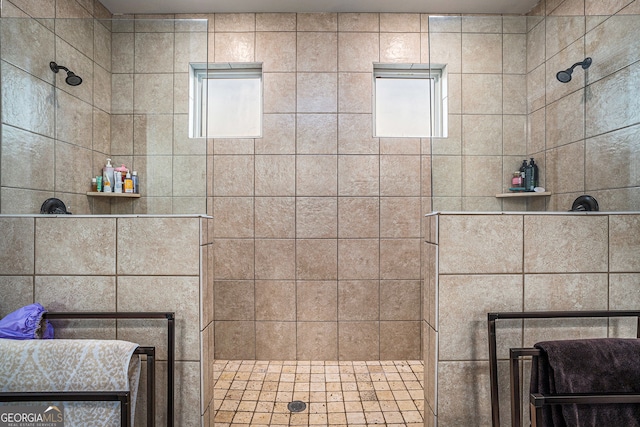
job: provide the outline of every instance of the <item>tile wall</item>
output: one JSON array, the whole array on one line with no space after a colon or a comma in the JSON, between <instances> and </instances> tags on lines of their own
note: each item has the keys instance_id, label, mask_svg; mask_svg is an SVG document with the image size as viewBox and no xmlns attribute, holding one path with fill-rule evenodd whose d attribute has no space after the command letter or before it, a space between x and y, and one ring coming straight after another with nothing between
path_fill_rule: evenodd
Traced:
<instances>
[{"instance_id":1,"label":"tile wall","mask_svg":"<svg viewBox=\"0 0 640 427\"><path fill-rule=\"evenodd\" d=\"M426 250L429 273L425 282L425 385L427 425L432 425L436 417L439 426L474 426L489 425L491 420L490 407L487 332L487 313L495 311L596 310L621 310L637 308L640 301L640 263L636 255L640 250L640 215L634 214L442 214L429 217L432 232L426 236ZM508 348L530 346L539 341L555 339L600 337L635 337L636 324L620 320L598 321L584 320L548 321L505 321L498 324L498 347L502 425L510 425L508 388Z\"/></svg>"},{"instance_id":2,"label":"tile wall","mask_svg":"<svg viewBox=\"0 0 640 427\"><path fill-rule=\"evenodd\" d=\"M208 234L210 218L188 217L151 217L75 216L60 217L2 216L0 221L3 237L0 242L0 316L37 301L50 311L175 311L176 332L175 424L182 426L201 426L201 417L207 418L213 397L213 343L211 262L206 262L211 253ZM121 339L156 347L156 421L166 425L166 322L161 320L119 320L117 325L111 320L80 320L54 323L56 338ZM145 425L146 384L143 379L136 414L136 425ZM167 239L165 233L173 237Z\"/></svg>"},{"instance_id":3,"label":"tile wall","mask_svg":"<svg viewBox=\"0 0 640 427\"><path fill-rule=\"evenodd\" d=\"M527 69L528 153L540 163L542 185L554 194L547 200L539 200L531 206L537 210L568 211L576 197L586 193L597 198L602 211L638 211L640 207L640 177L635 166L640 155L638 143L640 117L637 103L638 95L636 85L628 83L635 80L638 72L638 40L636 36L640 30L640 2L630 0L604 2L593 0L569 1L547 0L540 3L528 19L527 48ZM557 72L568 68L590 56L594 61L588 70L577 67L569 83L559 83L555 76Z\"/></svg>"},{"instance_id":4,"label":"tile wall","mask_svg":"<svg viewBox=\"0 0 640 427\"><path fill-rule=\"evenodd\" d=\"M110 13L99 1L35 1L16 0L3 2L0 27L2 58L0 69L2 89L2 147L0 186L0 213L38 213L41 205L47 198L56 197L62 199L73 213L105 212L105 205L93 206L93 201L84 195L90 188L90 178L110 151L111 69L111 32L108 24L100 20L112 17ZM55 75L48 65L51 60L67 67L83 78L83 83L75 88L66 84L64 70Z\"/></svg>"}]
</instances>

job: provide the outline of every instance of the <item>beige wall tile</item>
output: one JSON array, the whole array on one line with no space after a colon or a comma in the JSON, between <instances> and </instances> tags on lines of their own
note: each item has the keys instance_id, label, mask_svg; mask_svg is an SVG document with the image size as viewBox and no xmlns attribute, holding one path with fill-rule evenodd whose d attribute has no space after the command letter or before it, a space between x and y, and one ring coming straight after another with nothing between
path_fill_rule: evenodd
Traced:
<instances>
[{"instance_id":1,"label":"beige wall tile","mask_svg":"<svg viewBox=\"0 0 640 427\"><path fill-rule=\"evenodd\" d=\"M134 79L133 74L112 74L112 103L111 110L112 114L130 114L134 112L133 106L134 90Z\"/></svg>"},{"instance_id":2,"label":"beige wall tile","mask_svg":"<svg viewBox=\"0 0 640 427\"><path fill-rule=\"evenodd\" d=\"M134 56L135 52L133 48L134 44L134 33L127 32L125 33L112 33L111 44L111 71L114 73L132 73L134 70Z\"/></svg>"},{"instance_id":3,"label":"beige wall tile","mask_svg":"<svg viewBox=\"0 0 640 427\"><path fill-rule=\"evenodd\" d=\"M503 75L503 111L505 119L511 117L506 114L526 114L527 110L527 75Z\"/></svg>"},{"instance_id":4,"label":"beige wall tile","mask_svg":"<svg viewBox=\"0 0 640 427\"><path fill-rule=\"evenodd\" d=\"M255 330L255 323L251 321L215 321L215 359L239 359L237 360L247 359L251 360L255 359L256 352L255 339L256 341Z\"/></svg>"},{"instance_id":5,"label":"beige wall tile","mask_svg":"<svg viewBox=\"0 0 640 427\"><path fill-rule=\"evenodd\" d=\"M111 153L115 155L133 155L134 145L133 146L134 136L134 116L129 114L123 115L125 114L120 115L110 114L111 126Z\"/></svg>"},{"instance_id":6,"label":"beige wall tile","mask_svg":"<svg viewBox=\"0 0 640 427\"><path fill-rule=\"evenodd\" d=\"M136 73L165 73L174 71L174 45L175 35L171 33L136 33L134 40L134 48L136 53L134 69ZM178 33L183 35L186 33Z\"/></svg>"},{"instance_id":7,"label":"beige wall tile","mask_svg":"<svg viewBox=\"0 0 640 427\"><path fill-rule=\"evenodd\" d=\"M214 41L215 45L215 62L253 62L255 59L255 34L251 32L236 32L232 33L216 32Z\"/></svg>"},{"instance_id":8,"label":"beige wall tile","mask_svg":"<svg viewBox=\"0 0 640 427\"><path fill-rule=\"evenodd\" d=\"M379 327L377 322L358 322L341 322L339 326L338 336L339 356L339 360L378 360L379 356Z\"/></svg>"},{"instance_id":9,"label":"beige wall tile","mask_svg":"<svg viewBox=\"0 0 640 427\"><path fill-rule=\"evenodd\" d=\"M295 360L296 356L296 322L256 322L256 359L261 360L277 360L282 359L291 360Z\"/></svg>"},{"instance_id":10,"label":"beige wall tile","mask_svg":"<svg viewBox=\"0 0 640 427\"><path fill-rule=\"evenodd\" d=\"M502 35L496 34L462 33L462 72L467 73L501 73L503 70L502 58L503 54Z\"/></svg>"},{"instance_id":11,"label":"beige wall tile","mask_svg":"<svg viewBox=\"0 0 640 427\"><path fill-rule=\"evenodd\" d=\"M384 197L380 199L380 237L421 237L420 223L421 217L421 199L417 197Z\"/></svg>"},{"instance_id":12,"label":"beige wall tile","mask_svg":"<svg viewBox=\"0 0 640 427\"><path fill-rule=\"evenodd\" d=\"M584 169L584 141L579 141L546 152L545 173L546 182L549 188L553 188L555 192L561 193L574 192L582 192L585 188L585 184L582 177L585 176ZM545 186L541 182L540 186Z\"/></svg>"},{"instance_id":13,"label":"beige wall tile","mask_svg":"<svg viewBox=\"0 0 640 427\"><path fill-rule=\"evenodd\" d=\"M640 217L637 215L611 215L609 218L609 271L622 272L636 272L640 271L640 261L637 256L640 245Z\"/></svg>"},{"instance_id":14,"label":"beige wall tile","mask_svg":"<svg viewBox=\"0 0 640 427\"><path fill-rule=\"evenodd\" d=\"M200 353L199 328L199 277L183 277L119 276L117 284L117 306L119 311L170 311L176 313L176 359L181 360L198 360ZM146 345L156 346L156 357L162 359L166 358L166 326L165 322L132 320L119 320L118 325L118 338Z\"/></svg>"},{"instance_id":15,"label":"beige wall tile","mask_svg":"<svg viewBox=\"0 0 640 427\"><path fill-rule=\"evenodd\" d=\"M296 31L296 13L256 13L256 31Z\"/></svg>"},{"instance_id":16,"label":"beige wall tile","mask_svg":"<svg viewBox=\"0 0 640 427\"><path fill-rule=\"evenodd\" d=\"M173 155L173 185L172 190L174 196L183 197L196 197L206 195L206 158L203 156L181 156ZM201 213L205 211L202 208L194 213Z\"/></svg>"},{"instance_id":17,"label":"beige wall tile","mask_svg":"<svg viewBox=\"0 0 640 427\"><path fill-rule=\"evenodd\" d=\"M115 219L95 218L73 218L38 218L36 222L35 237L35 274L114 274L116 265ZM20 239L25 238L23 243L12 246L31 252L32 239L27 237L32 234L32 229L28 230L17 228L16 232L20 232ZM52 251L51 247L57 247L61 241L68 242L65 251ZM27 252L22 253L28 259L32 256ZM23 273L24 271L11 271L7 273ZM18 223L22 228L26 225ZM75 261L69 264L70 259ZM86 250L92 248L91 252Z\"/></svg>"},{"instance_id":18,"label":"beige wall tile","mask_svg":"<svg viewBox=\"0 0 640 427\"><path fill-rule=\"evenodd\" d=\"M416 33L380 33L380 62L395 63L420 63L420 34Z\"/></svg>"},{"instance_id":19,"label":"beige wall tile","mask_svg":"<svg viewBox=\"0 0 640 427\"><path fill-rule=\"evenodd\" d=\"M511 155L517 155L522 156L526 151L526 145L527 139L526 135L527 129L527 115L507 115L503 117L503 149L502 153L504 156Z\"/></svg>"},{"instance_id":20,"label":"beige wall tile","mask_svg":"<svg viewBox=\"0 0 640 427\"><path fill-rule=\"evenodd\" d=\"M333 196L337 195L338 166L337 157L334 155L311 155L299 156L296 157L296 196Z\"/></svg>"},{"instance_id":21,"label":"beige wall tile","mask_svg":"<svg viewBox=\"0 0 640 427\"><path fill-rule=\"evenodd\" d=\"M338 111L342 113L372 113L372 79L370 73L340 73L338 77L338 90L340 95L338 99Z\"/></svg>"},{"instance_id":22,"label":"beige wall tile","mask_svg":"<svg viewBox=\"0 0 640 427\"><path fill-rule=\"evenodd\" d=\"M527 71L530 72L541 65L546 58L545 49L545 25L544 23L534 26L527 34Z\"/></svg>"},{"instance_id":23,"label":"beige wall tile","mask_svg":"<svg viewBox=\"0 0 640 427\"><path fill-rule=\"evenodd\" d=\"M372 72L372 62L380 62L380 36L377 32L365 33L358 32L350 33L340 32L338 35L338 70L342 72Z\"/></svg>"},{"instance_id":24,"label":"beige wall tile","mask_svg":"<svg viewBox=\"0 0 640 427\"><path fill-rule=\"evenodd\" d=\"M375 32L379 31L379 14L375 13L338 13L338 30L341 32L359 32L368 31Z\"/></svg>"},{"instance_id":25,"label":"beige wall tile","mask_svg":"<svg viewBox=\"0 0 640 427\"><path fill-rule=\"evenodd\" d=\"M213 199L213 236L217 238L222 237L233 238L254 237L254 212L253 207L254 199L250 197L217 197Z\"/></svg>"},{"instance_id":26,"label":"beige wall tile","mask_svg":"<svg viewBox=\"0 0 640 427\"><path fill-rule=\"evenodd\" d=\"M380 192L381 196L420 196L420 171L420 156L403 156L385 155L380 157Z\"/></svg>"},{"instance_id":27,"label":"beige wall tile","mask_svg":"<svg viewBox=\"0 0 640 427\"><path fill-rule=\"evenodd\" d=\"M260 239L255 241L255 275L256 279L295 279L295 240L291 239L282 240L268 239Z\"/></svg>"},{"instance_id":28,"label":"beige wall tile","mask_svg":"<svg viewBox=\"0 0 640 427\"><path fill-rule=\"evenodd\" d=\"M632 168L639 151L635 142L639 129L635 126L612 132L586 140L586 149L584 153L586 158L585 169L585 190L604 189L609 189L617 187L626 187L637 186L640 181L640 175ZM623 206L614 202L613 204L602 205L601 209L606 210L620 209L614 206Z\"/></svg>"},{"instance_id":29,"label":"beige wall tile","mask_svg":"<svg viewBox=\"0 0 640 427\"><path fill-rule=\"evenodd\" d=\"M429 28L430 32L461 32L461 16L429 16Z\"/></svg>"},{"instance_id":30,"label":"beige wall tile","mask_svg":"<svg viewBox=\"0 0 640 427\"><path fill-rule=\"evenodd\" d=\"M333 197L298 197L296 200L296 236L299 238L333 238L337 237L337 229L338 225L337 218L337 198Z\"/></svg>"},{"instance_id":31,"label":"beige wall tile","mask_svg":"<svg viewBox=\"0 0 640 427\"><path fill-rule=\"evenodd\" d=\"M502 191L502 183L506 181L502 170L503 164L503 156L467 156L463 158L462 172L463 176L463 196L470 197L493 197ZM493 212L493 209L488 210Z\"/></svg>"},{"instance_id":32,"label":"beige wall tile","mask_svg":"<svg viewBox=\"0 0 640 427\"><path fill-rule=\"evenodd\" d=\"M439 360L476 360L488 358L486 342L486 313L496 311L522 311L523 285L521 275L454 275L439 277L438 291L439 329ZM500 341L498 341L500 357L507 357L508 348L519 346L522 338L521 321L506 321L499 324Z\"/></svg>"},{"instance_id":33,"label":"beige wall tile","mask_svg":"<svg viewBox=\"0 0 640 427\"><path fill-rule=\"evenodd\" d=\"M637 285L640 275L637 273L625 273L621 274L609 274L609 310L635 310L640 300L640 289ZM620 337L637 337L637 318L630 318L624 319L620 318L610 320L609 336Z\"/></svg>"},{"instance_id":34,"label":"beige wall tile","mask_svg":"<svg viewBox=\"0 0 640 427\"><path fill-rule=\"evenodd\" d=\"M377 156L347 155L342 155L338 157L338 169L339 173L338 180L338 196L379 196L379 160Z\"/></svg>"},{"instance_id":35,"label":"beige wall tile","mask_svg":"<svg viewBox=\"0 0 640 427\"><path fill-rule=\"evenodd\" d=\"M178 32L174 35L175 52L173 60L173 71L177 73L187 73L190 71L189 64L191 62L207 62L207 33L203 32L186 32L182 33ZM169 43L163 46L168 47Z\"/></svg>"},{"instance_id":36,"label":"beige wall tile","mask_svg":"<svg viewBox=\"0 0 640 427\"><path fill-rule=\"evenodd\" d=\"M216 31L222 32L227 31L231 32L244 31L256 31L256 15L253 13L218 13L214 15L214 27Z\"/></svg>"},{"instance_id":37,"label":"beige wall tile","mask_svg":"<svg viewBox=\"0 0 640 427\"><path fill-rule=\"evenodd\" d=\"M437 367L438 377L437 383L438 397L438 425L446 426L479 425L491 425L490 405L483 405L479 402L490 401L489 373L488 362L470 362L440 362ZM474 389L475 393L469 395L468 390ZM443 401L441 396L449 396Z\"/></svg>"},{"instance_id":38,"label":"beige wall tile","mask_svg":"<svg viewBox=\"0 0 640 427\"><path fill-rule=\"evenodd\" d=\"M259 155L255 157L255 196L291 196L295 195L295 185L296 181L295 170L295 156L291 155L265 156Z\"/></svg>"},{"instance_id":39,"label":"beige wall tile","mask_svg":"<svg viewBox=\"0 0 640 427\"><path fill-rule=\"evenodd\" d=\"M294 281L270 281L257 280L255 284L255 309L257 321L296 321L296 285Z\"/></svg>"},{"instance_id":40,"label":"beige wall tile","mask_svg":"<svg viewBox=\"0 0 640 427\"><path fill-rule=\"evenodd\" d=\"M456 156L434 156L432 160L432 191L434 196L446 197L449 196L460 196L462 191L462 167L461 158ZM454 211L461 209L453 209Z\"/></svg>"},{"instance_id":41,"label":"beige wall tile","mask_svg":"<svg viewBox=\"0 0 640 427\"><path fill-rule=\"evenodd\" d=\"M299 280L333 280L337 279L337 244L336 240L320 239L298 239L296 242L296 275Z\"/></svg>"},{"instance_id":42,"label":"beige wall tile","mask_svg":"<svg viewBox=\"0 0 640 427\"><path fill-rule=\"evenodd\" d=\"M445 32L441 33L429 33L430 47L430 58L432 62L440 64L446 64L448 73L460 73L462 70L462 39L460 33ZM429 19L432 21L433 17Z\"/></svg>"},{"instance_id":43,"label":"beige wall tile","mask_svg":"<svg viewBox=\"0 0 640 427\"><path fill-rule=\"evenodd\" d=\"M291 197L261 197L255 199L255 238L291 238L295 237L295 198Z\"/></svg>"},{"instance_id":44,"label":"beige wall tile","mask_svg":"<svg viewBox=\"0 0 640 427\"><path fill-rule=\"evenodd\" d=\"M498 115L463 115L462 119L463 155L501 155L503 148L503 137L502 128L503 117Z\"/></svg>"},{"instance_id":45,"label":"beige wall tile","mask_svg":"<svg viewBox=\"0 0 640 427\"><path fill-rule=\"evenodd\" d=\"M462 111L466 114L502 114L502 76L494 74L462 74Z\"/></svg>"},{"instance_id":46,"label":"beige wall tile","mask_svg":"<svg viewBox=\"0 0 640 427\"><path fill-rule=\"evenodd\" d=\"M278 32L260 32L256 33L256 61L263 63L263 71L268 72L292 72L296 70L296 33Z\"/></svg>"},{"instance_id":47,"label":"beige wall tile","mask_svg":"<svg viewBox=\"0 0 640 427\"><path fill-rule=\"evenodd\" d=\"M297 321L336 321L338 317L337 312L337 303L338 287L336 281L298 281L296 286L297 316Z\"/></svg>"},{"instance_id":48,"label":"beige wall tile","mask_svg":"<svg viewBox=\"0 0 640 427\"><path fill-rule=\"evenodd\" d=\"M547 148L555 147L583 139L585 135L584 100L584 91L577 91L570 95L566 96L555 102L547 105L546 116L546 134Z\"/></svg>"},{"instance_id":49,"label":"beige wall tile","mask_svg":"<svg viewBox=\"0 0 640 427\"><path fill-rule=\"evenodd\" d=\"M119 218L117 223L118 249L118 257L117 270L118 274L154 274L177 275L199 275L199 222L198 218ZM109 239L102 237L95 239L93 245L97 242L104 242Z\"/></svg>"},{"instance_id":50,"label":"beige wall tile","mask_svg":"<svg viewBox=\"0 0 640 427\"><path fill-rule=\"evenodd\" d=\"M225 156L219 155L214 157L214 196L253 196L254 190L254 156Z\"/></svg>"},{"instance_id":51,"label":"beige wall tile","mask_svg":"<svg viewBox=\"0 0 640 427\"><path fill-rule=\"evenodd\" d=\"M420 279L420 239L380 239L380 279Z\"/></svg>"},{"instance_id":52,"label":"beige wall tile","mask_svg":"<svg viewBox=\"0 0 640 427\"><path fill-rule=\"evenodd\" d=\"M256 154L294 154L296 149L296 120L294 114L263 114L263 138L255 140L255 150Z\"/></svg>"},{"instance_id":53,"label":"beige wall tile","mask_svg":"<svg viewBox=\"0 0 640 427\"><path fill-rule=\"evenodd\" d=\"M298 112L325 113L337 112L337 73L297 73L297 99L296 104Z\"/></svg>"},{"instance_id":54,"label":"beige wall tile","mask_svg":"<svg viewBox=\"0 0 640 427\"><path fill-rule=\"evenodd\" d=\"M525 274L524 311L577 310L607 310L607 303L608 287L606 274L593 274L582 273L578 274ZM529 346L538 341L560 339L576 339L600 337L605 337L607 333L606 320L600 319L542 319L525 321L524 336L524 344Z\"/></svg>"},{"instance_id":55,"label":"beige wall tile","mask_svg":"<svg viewBox=\"0 0 640 427\"><path fill-rule=\"evenodd\" d=\"M297 322L297 360L338 360L338 322Z\"/></svg>"},{"instance_id":56,"label":"beige wall tile","mask_svg":"<svg viewBox=\"0 0 640 427\"><path fill-rule=\"evenodd\" d=\"M0 303L0 316L3 317L10 313L34 302L34 280L32 276L0 276L0 291L4 297Z\"/></svg>"},{"instance_id":57,"label":"beige wall tile","mask_svg":"<svg viewBox=\"0 0 640 427\"><path fill-rule=\"evenodd\" d=\"M297 31L337 31L337 14L333 13L297 13Z\"/></svg>"},{"instance_id":58,"label":"beige wall tile","mask_svg":"<svg viewBox=\"0 0 640 427\"><path fill-rule=\"evenodd\" d=\"M296 139L295 143L298 154L337 154L337 115L333 114L298 114L296 117Z\"/></svg>"},{"instance_id":59,"label":"beige wall tile","mask_svg":"<svg viewBox=\"0 0 640 427\"><path fill-rule=\"evenodd\" d=\"M134 100L133 105L135 113L167 114L173 112L173 74L134 74Z\"/></svg>"},{"instance_id":60,"label":"beige wall tile","mask_svg":"<svg viewBox=\"0 0 640 427\"><path fill-rule=\"evenodd\" d=\"M54 77L49 68L50 54L55 50L55 36L44 24L34 19L7 19L3 21L2 34L4 40L12 40L3 49L3 59L8 62L49 83L53 83Z\"/></svg>"},{"instance_id":61,"label":"beige wall tile","mask_svg":"<svg viewBox=\"0 0 640 427\"><path fill-rule=\"evenodd\" d=\"M482 273L522 273L523 240L522 235L523 220L521 216L487 216L483 215L461 216L452 215L439 217L439 270L441 274ZM462 258L465 262L461 263Z\"/></svg>"},{"instance_id":62,"label":"beige wall tile","mask_svg":"<svg viewBox=\"0 0 640 427\"><path fill-rule=\"evenodd\" d=\"M296 94L298 89L296 87L296 74L292 73L263 73L263 103L264 113L291 113L296 111Z\"/></svg>"},{"instance_id":63,"label":"beige wall tile","mask_svg":"<svg viewBox=\"0 0 640 427\"><path fill-rule=\"evenodd\" d=\"M380 323L380 360L416 360L421 357L420 338L420 321L414 321L410 322L406 321L384 321Z\"/></svg>"},{"instance_id":64,"label":"beige wall tile","mask_svg":"<svg viewBox=\"0 0 640 427\"><path fill-rule=\"evenodd\" d=\"M379 241L372 239L340 239L338 242L338 276L341 280L348 279L377 279L379 276Z\"/></svg>"},{"instance_id":65,"label":"beige wall tile","mask_svg":"<svg viewBox=\"0 0 640 427\"><path fill-rule=\"evenodd\" d=\"M407 281L393 280L382 280L380 283L380 319L388 321L415 321L420 320L421 302L421 282L418 280Z\"/></svg>"},{"instance_id":66,"label":"beige wall tile","mask_svg":"<svg viewBox=\"0 0 640 427\"><path fill-rule=\"evenodd\" d=\"M568 46L573 41L581 37L585 34L585 21L583 16L548 16L545 21L546 43L546 57L550 58ZM582 60L577 58L576 62ZM570 63L567 67L571 65Z\"/></svg>"},{"instance_id":67,"label":"beige wall tile","mask_svg":"<svg viewBox=\"0 0 640 427\"><path fill-rule=\"evenodd\" d=\"M379 282L376 280L340 280L338 283L338 319L341 321L376 321L380 319L379 310L380 299Z\"/></svg>"},{"instance_id":68,"label":"beige wall tile","mask_svg":"<svg viewBox=\"0 0 640 427\"><path fill-rule=\"evenodd\" d=\"M55 145L54 140L37 134L9 126L3 125L2 130L2 170L7 171L12 169L21 170L37 169L38 173L2 173L2 186L30 188L50 191L54 191L54 172L51 168L51 162L54 157L54 151Z\"/></svg>"},{"instance_id":69,"label":"beige wall tile","mask_svg":"<svg viewBox=\"0 0 640 427\"><path fill-rule=\"evenodd\" d=\"M526 74L527 69L526 64L527 43L526 34L504 34L502 39L503 55L508 60L503 63L503 72L513 74ZM505 28L505 32L509 31Z\"/></svg>"},{"instance_id":70,"label":"beige wall tile","mask_svg":"<svg viewBox=\"0 0 640 427\"><path fill-rule=\"evenodd\" d=\"M254 281L245 280L243 281L214 281L214 307L216 320L223 320L227 321L238 320L246 321L255 319L255 312Z\"/></svg>"},{"instance_id":71,"label":"beige wall tile","mask_svg":"<svg viewBox=\"0 0 640 427\"><path fill-rule=\"evenodd\" d=\"M229 279L252 280L254 277L254 257L255 249L253 239L217 239L214 243L214 274L217 279Z\"/></svg>"},{"instance_id":72,"label":"beige wall tile","mask_svg":"<svg viewBox=\"0 0 640 427\"><path fill-rule=\"evenodd\" d=\"M92 136L92 118L93 110L90 104L76 100L71 96L57 89L56 94L57 103L56 114L56 138L61 141L67 142L85 148L91 148Z\"/></svg>"},{"instance_id":73,"label":"beige wall tile","mask_svg":"<svg viewBox=\"0 0 640 427\"><path fill-rule=\"evenodd\" d=\"M341 238L368 238L377 237L380 235L379 226L380 207L378 198L374 197L340 197L338 200L338 236Z\"/></svg>"},{"instance_id":74,"label":"beige wall tile","mask_svg":"<svg viewBox=\"0 0 640 427\"><path fill-rule=\"evenodd\" d=\"M7 124L50 137L54 137L55 125L54 109L43 107L41 99L53 99L55 92L52 86L8 64L2 62L2 95L4 107L3 112L3 122ZM37 111L39 114L24 114L23 111ZM23 92L25 87L31 88L28 92Z\"/></svg>"},{"instance_id":75,"label":"beige wall tile","mask_svg":"<svg viewBox=\"0 0 640 427\"><path fill-rule=\"evenodd\" d=\"M337 33L333 32L299 32L297 35L297 72L333 72L337 71Z\"/></svg>"},{"instance_id":76,"label":"beige wall tile","mask_svg":"<svg viewBox=\"0 0 640 427\"><path fill-rule=\"evenodd\" d=\"M372 136L372 126L371 115L367 114L340 114L338 118L338 150L340 154L377 154L379 151L379 139Z\"/></svg>"},{"instance_id":77,"label":"beige wall tile","mask_svg":"<svg viewBox=\"0 0 640 427\"><path fill-rule=\"evenodd\" d=\"M528 273L575 272L602 272L607 271L607 245L608 235L607 218L603 216L596 217L576 216L555 216L551 217L535 216L524 216L524 271ZM582 245L583 236L589 236L589 245Z\"/></svg>"},{"instance_id":78,"label":"beige wall tile","mask_svg":"<svg viewBox=\"0 0 640 427\"><path fill-rule=\"evenodd\" d=\"M381 13L379 18L380 20L380 32L420 32L421 28L420 15L416 13Z\"/></svg>"}]
</instances>

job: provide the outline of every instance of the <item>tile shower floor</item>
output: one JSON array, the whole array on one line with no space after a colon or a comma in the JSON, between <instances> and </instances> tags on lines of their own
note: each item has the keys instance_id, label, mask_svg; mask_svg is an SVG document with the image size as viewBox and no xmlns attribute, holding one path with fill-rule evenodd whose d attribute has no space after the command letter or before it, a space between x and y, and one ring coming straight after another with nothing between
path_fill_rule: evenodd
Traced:
<instances>
[{"instance_id":1,"label":"tile shower floor","mask_svg":"<svg viewBox=\"0 0 640 427\"><path fill-rule=\"evenodd\" d=\"M251 426L313 426L350 427L376 425L422 427L424 403L423 382L424 367L422 361L404 361L342 362L322 361L318 362L300 361L230 361L216 360L214 368L215 381L214 390L214 414L216 427ZM303 401L307 407L301 412L291 412L287 405L293 401Z\"/></svg>"}]
</instances>

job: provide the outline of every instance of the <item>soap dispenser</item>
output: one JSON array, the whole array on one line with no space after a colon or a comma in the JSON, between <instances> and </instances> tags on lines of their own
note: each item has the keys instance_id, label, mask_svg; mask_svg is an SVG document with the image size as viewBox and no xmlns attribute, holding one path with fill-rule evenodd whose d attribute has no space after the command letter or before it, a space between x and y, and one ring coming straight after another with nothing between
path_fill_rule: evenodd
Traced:
<instances>
[{"instance_id":1,"label":"soap dispenser","mask_svg":"<svg viewBox=\"0 0 640 427\"><path fill-rule=\"evenodd\" d=\"M113 192L114 186L114 169L111 163L111 159L108 157L106 166L103 169L103 186L104 192Z\"/></svg>"}]
</instances>

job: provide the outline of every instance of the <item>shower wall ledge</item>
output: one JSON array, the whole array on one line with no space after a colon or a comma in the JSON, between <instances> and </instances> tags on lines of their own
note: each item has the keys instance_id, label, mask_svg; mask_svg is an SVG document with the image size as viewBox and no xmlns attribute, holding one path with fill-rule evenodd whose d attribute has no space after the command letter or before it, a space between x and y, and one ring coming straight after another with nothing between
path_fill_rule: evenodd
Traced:
<instances>
[{"instance_id":1,"label":"shower wall ledge","mask_svg":"<svg viewBox=\"0 0 640 427\"><path fill-rule=\"evenodd\" d=\"M587 212L581 211L547 211L543 212L537 211L513 211L505 212L495 211L475 212L453 211L438 211L426 214L425 217L429 217L441 215L465 215L467 216L480 215L536 215L540 216L559 215L565 216L569 215L586 216L609 215L639 215L640 211L591 211Z\"/></svg>"}]
</instances>

